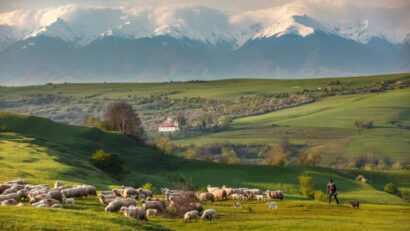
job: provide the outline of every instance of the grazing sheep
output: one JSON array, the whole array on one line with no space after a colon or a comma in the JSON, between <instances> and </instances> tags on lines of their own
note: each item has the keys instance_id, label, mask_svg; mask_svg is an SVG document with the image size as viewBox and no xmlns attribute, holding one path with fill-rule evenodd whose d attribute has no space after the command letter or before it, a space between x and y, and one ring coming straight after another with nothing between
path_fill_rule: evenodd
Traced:
<instances>
[{"instance_id":1,"label":"grazing sheep","mask_svg":"<svg viewBox=\"0 0 410 231\"><path fill-rule=\"evenodd\" d=\"M133 196L137 197L138 195L138 191L135 189L130 189L128 188L121 191L121 196L125 198Z\"/></svg>"},{"instance_id":2,"label":"grazing sheep","mask_svg":"<svg viewBox=\"0 0 410 231\"><path fill-rule=\"evenodd\" d=\"M20 199L17 193L12 193L10 194L4 195L0 195L0 201L11 199L13 199L17 201Z\"/></svg>"},{"instance_id":3,"label":"grazing sheep","mask_svg":"<svg viewBox=\"0 0 410 231\"><path fill-rule=\"evenodd\" d=\"M54 199L50 198L46 198L48 199L44 199L40 201L39 202L39 203L46 204L50 206L51 206L58 203L58 201Z\"/></svg>"},{"instance_id":4,"label":"grazing sheep","mask_svg":"<svg viewBox=\"0 0 410 231\"><path fill-rule=\"evenodd\" d=\"M17 180L7 182L4 184L11 184L16 185L14 184L23 185L24 185L28 183L26 181L21 179L17 179Z\"/></svg>"},{"instance_id":5,"label":"grazing sheep","mask_svg":"<svg viewBox=\"0 0 410 231\"><path fill-rule=\"evenodd\" d=\"M111 191L101 191L100 194L105 195L113 195L115 194Z\"/></svg>"},{"instance_id":6,"label":"grazing sheep","mask_svg":"<svg viewBox=\"0 0 410 231\"><path fill-rule=\"evenodd\" d=\"M125 217L133 218L141 220L145 220L146 221L148 220L146 215L146 211L145 208L141 207L137 207L127 208L126 206L122 206L120 209L120 212L124 214Z\"/></svg>"},{"instance_id":7,"label":"grazing sheep","mask_svg":"<svg viewBox=\"0 0 410 231\"><path fill-rule=\"evenodd\" d=\"M199 211L198 212L198 214L201 215L202 215L202 214L204 210L204 209L201 203L192 203L193 210Z\"/></svg>"},{"instance_id":8,"label":"grazing sheep","mask_svg":"<svg viewBox=\"0 0 410 231\"><path fill-rule=\"evenodd\" d=\"M36 206L34 207L39 208L47 208L51 207L47 204L41 204L43 203L39 204Z\"/></svg>"},{"instance_id":9,"label":"grazing sheep","mask_svg":"<svg viewBox=\"0 0 410 231\"><path fill-rule=\"evenodd\" d=\"M152 197L152 195L153 195L151 191L146 189L138 188L137 190L138 194L144 194L146 198L147 196Z\"/></svg>"},{"instance_id":10,"label":"grazing sheep","mask_svg":"<svg viewBox=\"0 0 410 231\"><path fill-rule=\"evenodd\" d=\"M245 190L244 192L244 196L245 194L249 200L254 199L252 198L256 195L255 194L253 191L249 190Z\"/></svg>"},{"instance_id":11,"label":"grazing sheep","mask_svg":"<svg viewBox=\"0 0 410 231\"><path fill-rule=\"evenodd\" d=\"M361 183L366 183L369 181L362 175L358 175L355 180L358 181L363 182Z\"/></svg>"},{"instance_id":12,"label":"grazing sheep","mask_svg":"<svg viewBox=\"0 0 410 231\"><path fill-rule=\"evenodd\" d=\"M257 195L255 196L257 200L258 201L265 201L266 199L265 195Z\"/></svg>"},{"instance_id":13,"label":"grazing sheep","mask_svg":"<svg viewBox=\"0 0 410 231\"><path fill-rule=\"evenodd\" d=\"M239 195L235 193L236 194L231 194L230 197L231 200L239 200Z\"/></svg>"},{"instance_id":14,"label":"grazing sheep","mask_svg":"<svg viewBox=\"0 0 410 231\"><path fill-rule=\"evenodd\" d=\"M51 206L50 207L50 208L54 208L59 209L64 207L60 204L55 204Z\"/></svg>"},{"instance_id":15,"label":"grazing sheep","mask_svg":"<svg viewBox=\"0 0 410 231\"><path fill-rule=\"evenodd\" d=\"M185 222L189 222L193 219L195 219L196 223L198 219L198 211L194 210L191 211L189 211L184 214L184 216Z\"/></svg>"},{"instance_id":16,"label":"grazing sheep","mask_svg":"<svg viewBox=\"0 0 410 231\"><path fill-rule=\"evenodd\" d=\"M225 200L229 199L227 197L226 191L222 189L218 189L220 190L214 190L212 193L214 196L216 200Z\"/></svg>"},{"instance_id":17,"label":"grazing sheep","mask_svg":"<svg viewBox=\"0 0 410 231\"><path fill-rule=\"evenodd\" d=\"M204 211L201 217L202 220L206 219L208 220L212 220L212 219L217 217L216 210L212 209L208 209Z\"/></svg>"},{"instance_id":18,"label":"grazing sheep","mask_svg":"<svg viewBox=\"0 0 410 231\"><path fill-rule=\"evenodd\" d=\"M269 208L270 209L274 208L277 209L278 208L277 203L278 202L267 202L267 204Z\"/></svg>"},{"instance_id":19,"label":"grazing sheep","mask_svg":"<svg viewBox=\"0 0 410 231\"><path fill-rule=\"evenodd\" d=\"M20 201L22 199L20 198L27 199L27 190L26 189L22 189L18 191L17 190L17 195L19 198Z\"/></svg>"},{"instance_id":20,"label":"grazing sheep","mask_svg":"<svg viewBox=\"0 0 410 231\"><path fill-rule=\"evenodd\" d=\"M2 206L17 205L18 202L14 199L9 199L5 200L1 202L1 206Z\"/></svg>"},{"instance_id":21,"label":"grazing sheep","mask_svg":"<svg viewBox=\"0 0 410 231\"><path fill-rule=\"evenodd\" d=\"M159 211L156 209L146 209L146 216L148 217L155 216L159 214Z\"/></svg>"},{"instance_id":22,"label":"grazing sheep","mask_svg":"<svg viewBox=\"0 0 410 231\"><path fill-rule=\"evenodd\" d=\"M207 191L211 193L212 193L217 190L221 190L220 189L219 187L211 187L211 185L208 185L207 187Z\"/></svg>"},{"instance_id":23,"label":"grazing sheep","mask_svg":"<svg viewBox=\"0 0 410 231\"><path fill-rule=\"evenodd\" d=\"M70 204L74 205L75 203L75 199L73 198L65 198L64 201L65 204Z\"/></svg>"},{"instance_id":24,"label":"grazing sheep","mask_svg":"<svg viewBox=\"0 0 410 231\"><path fill-rule=\"evenodd\" d=\"M116 212L120 210L121 208L121 207L125 206L127 207L131 205L137 206L137 202L131 199L127 198L128 199L121 199L115 200L109 203L107 207L105 208L105 212Z\"/></svg>"},{"instance_id":25,"label":"grazing sheep","mask_svg":"<svg viewBox=\"0 0 410 231\"><path fill-rule=\"evenodd\" d=\"M163 207L161 202L157 201L143 201L142 203L144 208L147 209L156 209L160 212L162 212L164 208Z\"/></svg>"},{"instance_id":26,"label":"grazing sheep","mask_svg":"<svg viewBox=\"0 0 410 231\"><path fill-rule=\"evenodd\" d=\"M74 188L72 186L68 185L64 185L60 186L56 189L59 190L61 193L62 190L67 189Z\"/></svg>"},{"instance_id":27,"label":"grazing sheep","mask_svg":"<svg viewBox=\"0 0 410 231\"><path fill-rule=\"evenodd\" d=\"M117 198L117 196L113 194L107 195L99 194L97 197L99 200L103 205L107 205L111 202Z\"/></svg>"},{"instance_id":28,"label":"grazing sheep","mask_svg":"<svg viewBox=\"0 0 410 231\"><path fill-rule=\"evenodd\" d=\"M214 196L213 194L208 192L203 192L205 193L198 193L197 195L197 199L200 201L204 201L208 200L212 202L214 201Z\"/></svg>"},{"instance_id":29,"label":"grazing sheep","mask_svg":"<svg viewBox=\"0 0 410 231\"><path fill-rule=\"evenodd\" d=\"M51 196L50 197L56 200L62 201L63 200L63 196L61 192L58 190L50 190L52 191L48 191L47 194Z\"/></svg>"},{"instance_id":30,"label":"grazing sheep","mask_svg":"<svg viewBox=\"0 0 410 231\"><path fill-rule=\"evenodd\" d=\"M283 200L284 196L283 191L278 190L274 191L273 191L268 190L265 192L268 199L278 199Z\"/></svg>"},{"instance_id":31,"label":"grazing sheep","mask_svg":"<svg viewBox=\"0 0 410 231\"><path fill-rule=\"evenodd\" d=\"M251 193L252 191L254 195L261 195L262 194L262 190L260 189L250 189Z\"/></svg>"},{"instance_id":32,"label":"grazing sheep","mask_svg":"<svg viewBox=\"0 0 410 231\"><path fill-rule=\"evenodd\" d=\"M3 191L2 195L8 195L6 194L16 193L17 191L17 190L11 187Z\"/></svg>"},{"instance_id":33,"label":"grazing sheep","mask_svg":"<svg viewBox=\"0 0 410 231\"><path fill-rule=\"evenodd\" d=\"M13 186L10 184L0 184L0 194L2 194L5 190L10 188L11 187Z\"/></svg>"},{"instance_id":34,"label":"grazing sheep","mask_svg":"<svg viewBox=\"0 0 410 231\"><path fill-rule=\"evenodd\" d=\"M122 191L125 189L112 189L112 193L119 197L121 197L122 193Z\"/></svg>"}]
</instances>

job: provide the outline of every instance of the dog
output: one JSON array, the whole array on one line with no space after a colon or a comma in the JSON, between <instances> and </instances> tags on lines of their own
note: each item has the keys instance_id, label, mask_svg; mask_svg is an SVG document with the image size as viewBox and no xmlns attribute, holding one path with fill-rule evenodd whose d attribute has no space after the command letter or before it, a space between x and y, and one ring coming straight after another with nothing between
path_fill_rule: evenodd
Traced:
<instances>
[{"instance_id":1,"label":"dog","mask_svg":"<svg viewBox=\"0 0 410 231\"><path fill-rule=\"evenodd\" d=\"M357 202L350 202L350 205L353 207L351 208L355 208L359 209L360 204L357 200Z\"/></svg>"},{"instance_id":2,"label":"dog","mask_svg":"<svg viewBox=\"0 0 410 231\"><path fill-rule=\"evenodd\" d=\"M270 210L271 209L273 208L276 209L278 208L277 203L278 202L267 202L267 204Z\"/></svg>"}]
</instances>

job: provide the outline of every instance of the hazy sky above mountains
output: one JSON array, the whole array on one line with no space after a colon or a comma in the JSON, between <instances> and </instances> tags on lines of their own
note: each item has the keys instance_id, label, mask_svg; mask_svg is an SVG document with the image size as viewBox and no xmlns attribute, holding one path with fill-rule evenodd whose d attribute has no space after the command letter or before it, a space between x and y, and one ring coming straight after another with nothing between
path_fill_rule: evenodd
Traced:
<instances>
[{"instance_id":1,"label":"hazy sky above mountains","mask_svg":"<svg viewBox=\"0 0 410 231\"><path fill-rule=\"evenodd\" d=\"M283 6L287 9L299 9L304 13L324 23L343 25L366 25L378 34L384 34L389 40L399 42L410 33L410 0L294 0L290 1L282 0L180 0L11 0L0 0L0 12L7 12L17 10L26 10L50 8L72 4L81 6L104 7L111 7L127 9L130 8L161 7L187 5L199 5L217 9L229 12L233 14L243 13L251 16L260 17L260 14L268 14L273 11L256 11L270 8ZM272 15L263 15L268 19ZM2 21L6 21L3 16Z\"/></svg>"}]
</instances>

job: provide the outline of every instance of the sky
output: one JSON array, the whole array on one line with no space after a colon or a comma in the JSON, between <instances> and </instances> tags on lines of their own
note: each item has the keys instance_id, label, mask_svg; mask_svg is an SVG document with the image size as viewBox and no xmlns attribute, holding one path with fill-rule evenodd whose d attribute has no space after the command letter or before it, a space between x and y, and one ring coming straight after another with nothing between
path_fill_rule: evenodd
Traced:
<instances>
[{"instance_id":1,"label":"sky","mask_svg":"<svg viewBox=\"0 0 410 231\"><path fill-rule=\"evenodd\" d=\"M121 8L123 9L151 7L170 7L184 5L195 5L204 6L229 12L233 14L248 15L248 18L258 17L263 13L265 18L271 17L267 9L277 7L288 5L302 9L304 13L324 23L344 25L365 24L369 24L372 29L380 34L387 34L390 40L399 42L410 33L410 0L290 0L190 0L0 0L0 13L18 10L35 10L47 8L59 7L70 4L82 6Z\"/></svg>"}]
</instances>

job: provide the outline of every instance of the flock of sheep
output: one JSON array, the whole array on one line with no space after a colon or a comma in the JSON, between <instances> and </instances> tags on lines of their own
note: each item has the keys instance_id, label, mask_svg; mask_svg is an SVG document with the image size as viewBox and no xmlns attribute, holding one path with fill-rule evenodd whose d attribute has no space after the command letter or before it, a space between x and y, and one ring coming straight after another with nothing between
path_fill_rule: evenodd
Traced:
<instances>
[{"instance_id":1,"label":"flock of sheep","mask_svg":"<svg viewBox=\"0 0 410 231\"><path fill-rule=\"evenodd\" d=\"M25 180L18 179L18 180L6 182L4 184L0 184L0 202L1 206L13 205L20 206L24 206L23 200L29 200L30 206L34 207L49 208L62 208L61 202L64 202L68 204L75 204L75 201L74 197L95 196L97 191L96 187L89 185L77 185L75 186L65 185L57 181L55 184L53 189L50 189L49 185L45 184L32 185L27 183Z\"/></svg>"},{"instance_id":2,"label":"flock of sheep","mask_svg":"<svg viewBox=\"0 0 410 231\"><path fill-rule=\"evenodd\" d=\"M127 217L142 220L147 220L151 216L156 216L163 213L167 215L178 216L183 217L187 223L192 220L196 221L200 218L203 220L211 220L218 217L215 209L204 209L201 202L206 201L237 200L235 201L248 200L252 200L263 201L277 199L283 200L284 196L283 191L272 191L268 190L263 193L260 189L217 187L207 186L207 192L201 192L177 190L172 190L165 188L161 189L164 198L154 198L153 193L149 190L124 186L108 191L101 191L97 196L97 188L90 185L80 185L72 186L63 184L57 181L51 190L47 184L31 185L24 180L19 179L0 184L0 204L3 206L11 205L24 206L23 201L29 200L30 206L34 207L49 208L62 208L61 203L71 204L75 204L75 198L91 196L96 196L103 206L105 206L105 212L119 212ZM276 202L268 202L269 208L277 208ZM234 207L240 207L240 203L234 203Z\"/></svg>"}]
</instances>

